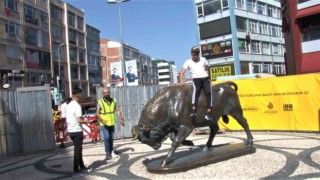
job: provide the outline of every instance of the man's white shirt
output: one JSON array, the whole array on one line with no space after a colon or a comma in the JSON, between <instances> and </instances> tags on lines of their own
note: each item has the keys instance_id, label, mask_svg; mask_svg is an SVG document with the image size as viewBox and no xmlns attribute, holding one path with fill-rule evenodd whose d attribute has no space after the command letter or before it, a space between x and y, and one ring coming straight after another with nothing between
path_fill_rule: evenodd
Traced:
<instances>
[{"instance_id":1,"label":"man's white shirt","mask_svg":"<svg viewBox=\"0 0 320 180\"><path fill-rule=\"evenodd\" d=\"M65 102L61 105L60 109L61 113L61 118L66 118L66 111L67 103Z\"/></svg>"},{"instance_id":2,"label":"man's white shirt","mask_svg":"<svg viewBox=\"0 0 320 180\"><path fill-rule=\"evenodd\" d=\"M201 59L197 62L195 62L191 59L189 59L184 63L183 68L187 69L189 70L191 74L193 79L196 78L204 78L209 76L205 69L205 65L206 67L208 64L206 59L202 57L199 58Z\"/></svg>"},{"instance_id":3,"label":"man's white shirt","mask_svg":"<svg viewBox=\"0 0 320 180\"><path fill-rule=\"evenodd\" d=\"M68 126L67 125L68 132L80 132L82 131L81 124L77 122L77 117L78 117L82 116L82 112L81 107L78 102L74 101L72 101L67 105L66 110L66 119Z\"/></svg>"}]
</instances>

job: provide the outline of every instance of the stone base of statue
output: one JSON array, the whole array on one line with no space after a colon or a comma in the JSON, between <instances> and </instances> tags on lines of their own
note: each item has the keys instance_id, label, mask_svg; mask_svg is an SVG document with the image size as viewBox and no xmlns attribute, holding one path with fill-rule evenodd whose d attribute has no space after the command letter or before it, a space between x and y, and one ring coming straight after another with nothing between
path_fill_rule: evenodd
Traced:
<instances>
[{"instance_id":1,"label":"stone base of statue","mask_svg":"<svg viewBox=\"0 0 320 180\"><path fill-rule=\"evenodd\" d=\"M161 174L170 173L180 172L185 171L210 164L211 164L245 155L254 153L257 149L253 146L247 146L243 143L239 143L235 144L228 144L218 145L214 146L207 151L202 152L201 150L203 147L194 148L190 150L184 151L176 152L174 156L175 156L171 163L170 163L164 167L161 166L161 161L166 157L164 156L149 160L146 160L149 162L145 162L148 172Z\"/></svg>"}]
</instances>

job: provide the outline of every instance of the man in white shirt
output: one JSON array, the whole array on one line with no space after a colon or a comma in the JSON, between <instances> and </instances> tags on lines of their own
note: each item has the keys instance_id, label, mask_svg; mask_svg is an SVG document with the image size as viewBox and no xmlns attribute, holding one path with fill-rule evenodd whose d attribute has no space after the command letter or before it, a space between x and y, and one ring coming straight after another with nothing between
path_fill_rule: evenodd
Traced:
<instances>
[{"instance_id":1,"label":"man in white shirt","mask_svg":"<svg viewBox=\"0 0 320 180\"><path fill-rule=\"evenodd\" d=\"M192 106L192 110L191 117L196 120L197 112L197 108L198 100L200 96L201 88L203 88L205 92L207 99L207 112L205 118L207 120L212 120L212 114L211 110L212 108L211 87L211 83L208 72L208 67L207 60L203 57L199 57L200 51L199 47L195 46L191 48L191 52L192 58L185 61L185 62L180 73L180 84L178 85L182 86L185 85L184 78L183 78L185 73L187 69L189 70L192 76L193 81L193 85Z\"/></svg>"},{"instance_id":2,"label":"man in white shirt","mask_svg":"<svg viewBox=\"0 0 320 180\"><path fill-rule=\"evenodd\" d=\"M82 112L80 104L78 102L81 97L81 89L77 88L75 88L72 93L73 94L72 98L73 100L67 105L66 110L66 120L68 125L67 130L68 128L68 133L74 144L74 161L73 159L74 171L75 175L73 176L81 176L85 175L85 173L91 172L93 168L87 168L84 164L82 155L83 133L82 126L81 128L81 123L86 123L91 121L86 121L80 118L82 116Z\"/></svg>"}]
</instances>

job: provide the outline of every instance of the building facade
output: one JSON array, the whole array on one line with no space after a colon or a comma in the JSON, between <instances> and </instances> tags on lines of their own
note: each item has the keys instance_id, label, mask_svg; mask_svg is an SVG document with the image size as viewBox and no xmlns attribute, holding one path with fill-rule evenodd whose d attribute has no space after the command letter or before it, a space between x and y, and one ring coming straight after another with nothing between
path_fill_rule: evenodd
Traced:
<instances>
[{"instance_id":1,"label":"building facade","mask_svg":"<svg viewBox=\"0 0 320 180\"><path fill-rule=\"evenodd\" d=\"M199 43L201 47L201 53L208 61L210 68L210 75L212 80L219 76L239 75L243 74L266 73L271 73L277 75L285 75L284 52L285 52L283 35L281 32L281 15L280 2L273 0L195 0L197 19L199 34Z\"/></svg>"},{"instance_id":2,"label":"building facade","mask_svg":"<svg viewBox=\"0 0 320 180\"><path fill-rule=\"evenodd\" d=\"M157 70L155 64L152 64L151 58L137 49L133 47L126 44L122 44L116 41L105 39L100 39L100 45L101 57L105 57L106 62L102 62L102 67L103 71L102 78L102 82L104 86L121 86L125 85L125 86L129 85L126 78L126 73L128 73L128 65L133 66L137 77L137 82L133 85L148 85L157 84ZM117 72L121 79L117 80L112 80L112 75L116 67ZM123 59L123 61L120 60Z\"/></svg>"},{"instance_id":3,"label":"building facade","mask_svg":"<svg viewBox=\"0 0 320 180\"><path fill-rule=\"evenodd\" d=\"M84 12L76 8L69 4L59 0L52 1L46 0L3 0L0 4L0 44L1 48L0 65L0 72L2 81L7 81L11 87L30 86L44 85L46 84L56 86L63 96L71 96L71 92L74 87L82 88L84 96L88 96L90 91L89 86L89 76L88 69L88 62L87 57L91 59L92 56L98 56L94 58L99 60L95 63L100 65L99 30L89 26L90 30L86 31L84 16ZM91 50L87 51L86 32L88 33L88 45Z\"/></svg>"},{"instance_id":4,"label":"building facade","mask_svg":"<svg viewBox=\"0 0 320 180\"><path fill-rule=\"evenodd\" d=\"M0 63L0 71L2 82L5 81L12 87L30 86L43 84L50 81L51 73L50 41L49 32L48 4L47 1L35 0L3 0L0 4Z\"/></svg>"},{"instance_id":5,"label":"building facade","mask_svg":"<svg viewBox=\"0 0 320 180\"><path fill-rule=\"evenodd\" d=\"M90 96L95 98L96 94L96 87L101 86L102 84L102 68L101 63L100 42L100 30L97 29L89 25L86 25L86 36L87 52L88 72L89 78Z\"/></svg>"},{"instance_id":6,"label":"building facade","mask_svg":"<svg viewBox=\"0 0 320 180\"><path fill-rule=\"evenodd\" d=\"M177 84L178 82L177 78L178 76L177 69L174 61L167 61L158 59L152 61L157 64L158 73L159 85L168 85Z\"/></svg>"},{"instance_id":7,"label":"building facade","mask_svg":"<svg viewBox=\"0 0 320 180\"><path fill-rule=\"evenodd\" d=\"M316 0L298 0L294 1L288 0L281 0L282 13L282 17L283 31L286 43L286 52L285 57L286 61L287 73L291 75L318 72L320 71L320 20L319 22L320 14L320 1Z\"/></svg>"}]
</instances>

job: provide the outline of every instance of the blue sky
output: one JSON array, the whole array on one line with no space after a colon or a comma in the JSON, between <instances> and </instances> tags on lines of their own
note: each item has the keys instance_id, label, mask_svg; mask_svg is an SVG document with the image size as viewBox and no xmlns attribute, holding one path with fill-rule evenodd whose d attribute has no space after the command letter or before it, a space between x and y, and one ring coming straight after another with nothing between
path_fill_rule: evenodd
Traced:
<instances>
[{"instance_id":1,"label":"blue sky","mask_svg":"<svg viewBox=\"0 0 320 180\"><path fill-rule=\"evenodd\" d=\"M195 14L194 0L131 0L121 4L122 17L123 37L124 43L136 48L153 58L163 59L176 62L177 70L180 71L183 64L186 59L190 58L190 48L193 46L198 44L198 38ZM83 9L85 14L85 19L86 23L100 30L100 37L118 41L120 40L118 12L118 4L107 4L105 0L63 0L79 9Z\"/></svg>"}]
</instances>

